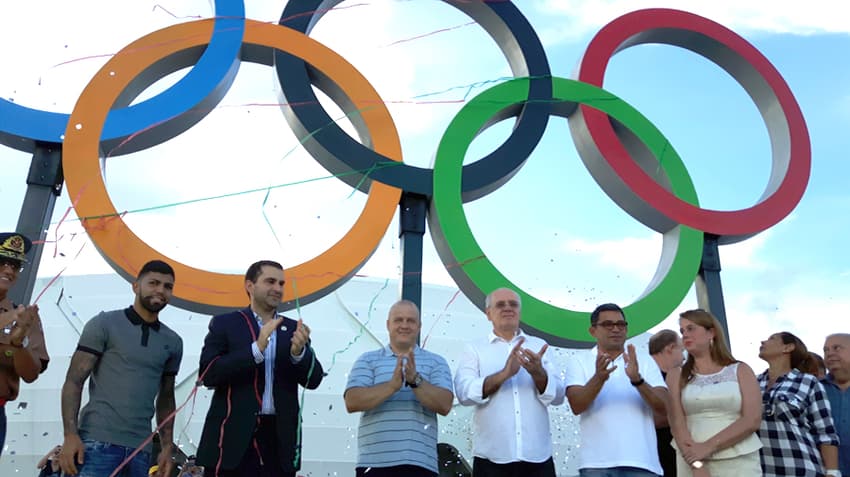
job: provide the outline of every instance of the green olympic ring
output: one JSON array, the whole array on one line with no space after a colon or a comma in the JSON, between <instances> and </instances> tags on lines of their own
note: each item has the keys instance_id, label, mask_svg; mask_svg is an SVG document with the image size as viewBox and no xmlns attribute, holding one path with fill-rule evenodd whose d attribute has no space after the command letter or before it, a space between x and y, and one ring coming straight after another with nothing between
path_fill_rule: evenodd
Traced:
<instances>
[{"instance_id":1,"label":"green olympic ring","mask_svg":"<svg viewBox=\"0 0 850 477\"><path fill-rule=\"evenodd\" d=\"M434 186L429 223L440 258L462 290L475 302L482 303L486 293L497 288L506 287L516 290L523 303L522 325L559 340L576 340L571 343L584 347L593 340L589 333L590 313L565 309L543 302L517 287L490 262L473 236L463 209L461 180L463 160L473 139L498 118L510 117L528 98L530 78L517 78L486 90L468 102L453 119L440 141L434 164ZM682 160L661 132L639 112L620 98L594 85L564 78L553 77L553 99L551 103L551 114L567 117L576 111L578 104L584 104L604 112L630 130L650 151L669 180L670 189L678 198L698 206L697 193ZM687 294L700 265L703 246L703 232L686 226L677 225L664 233L663 252L656 274L647 288L635 302L624 308L629 324L629 337L644 332L675 310Z\"/></svg>"}]
</instances>

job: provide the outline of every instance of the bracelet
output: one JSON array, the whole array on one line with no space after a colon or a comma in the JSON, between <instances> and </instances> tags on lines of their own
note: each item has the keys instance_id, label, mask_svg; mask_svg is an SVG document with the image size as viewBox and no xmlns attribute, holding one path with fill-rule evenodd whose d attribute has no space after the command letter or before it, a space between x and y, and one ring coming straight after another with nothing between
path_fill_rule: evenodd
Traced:
<instances>
[{"instance_id":1,"label":"bracelet","mask_svg":"<svg viewBox=\"0 0 850 477\"><path fill-rule=\"evenodd\" d=\"M642 378L637 381L631 381L631 384L636 387L638 387L645 383L645 379L641 377Z\"/></svg>"},{"instance_id":2,"label":"bracelet","mask_svg":"<svg viewBox=\"0 0 850 477\"><path fill-rule=\"evenodd\" d=\"M699 460L695 460L691 465L694 469L701 469L703 466L703 462Z\"/></svg>"},{"instance_id":3,"label":"bracelet","mask_svg":"<svg viewBox=\"0 0 850 477\"><path fill-rule=\"evenodd\" d=\"M825 471L825 475L833 477L842 477L842 474L840 470L836 469L828 469Z\"/></svg>"}]
</instances>

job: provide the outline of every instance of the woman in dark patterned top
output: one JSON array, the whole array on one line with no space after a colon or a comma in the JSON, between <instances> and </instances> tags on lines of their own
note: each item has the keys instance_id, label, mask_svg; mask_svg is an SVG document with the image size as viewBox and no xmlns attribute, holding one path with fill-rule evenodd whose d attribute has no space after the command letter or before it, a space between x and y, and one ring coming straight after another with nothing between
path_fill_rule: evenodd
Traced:
<instances>
[{"instance_id":1,"label":"woman in dark patterned top","mask_svg":"<svg viewBox=\"0 0 850 477\"><path fill-rule=\"evenodd\" d=\"M800 339L787 331L772 335L760 345L759 355L770 367L758 377L761 390L764 410L759 435L762 441L761 460L764 476L785 476L838 477L833 471L838 468L838 440L825 391L815 376L801 371L808 369L809 352Z\"/></svg>"}]
</instances>

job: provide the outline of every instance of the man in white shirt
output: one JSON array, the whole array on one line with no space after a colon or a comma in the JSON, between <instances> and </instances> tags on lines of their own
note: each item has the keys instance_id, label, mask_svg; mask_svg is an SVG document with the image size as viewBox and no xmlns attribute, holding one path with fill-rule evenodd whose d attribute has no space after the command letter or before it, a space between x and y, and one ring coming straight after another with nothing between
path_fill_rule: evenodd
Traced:
<instances>
[{"instance_id":1,"label":"man in white shirt","mask_svg":"<svg viewBox=\"0 0 850 477\"><path fill-rule=\"evenodd\" d=\"M662 475L657 449L653 412L665 413L668 394L657 363L645 353L638 354L633 345L624 346L627 334L627 323L622 309L613 303L598 306L592 313L590 333L596 338L597 347L579 354L568 363L566 374L566 395L573 413L580 416L581 443L580 477L633 477Z\"/></svg>"},{"instance_id":2,"label":"man in white shirt","mask_svg":"<svg viewBox=\"0 0 850 477\"><path fill-rule=\"evenodd\" d=\"M454 381L456 395L461 405L476 406L474 417L474 450L473 477L555 477L549 419L547 406L562 404L564 399L564 387L557 371L545 355L548 345L542 339L524 334L519 326L521 319L521 303L518 294L512 290L503 288L490 292L485 301L485 313L494 328L486 339L480 339L468 345L460 359Z\"/></svg>"}]
</instances>

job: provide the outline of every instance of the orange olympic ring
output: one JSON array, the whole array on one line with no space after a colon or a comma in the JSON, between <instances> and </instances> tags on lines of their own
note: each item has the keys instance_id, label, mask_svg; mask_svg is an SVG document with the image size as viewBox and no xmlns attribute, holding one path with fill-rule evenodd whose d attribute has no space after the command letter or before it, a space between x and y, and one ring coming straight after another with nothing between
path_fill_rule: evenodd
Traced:
<instances>
[{"instance_id":1,"label":"orange olympic ring","mask_svg":"<svg viewBox=\"0 0 850 477\"><path fill-rule=\"evenodd\" d=\"M65 134L63 165L67 187L75 209L90 237L103 256L124 278L132 280L145 262L163 256L131 231L115 208L106 189L100 165L99 146L104 123L108 112L131 81L148 68L174 55L189 53L199 55L213 33L213 20L200 20L170 27L151 33L125 47L100 69L82 93L70 117ZM274 48L304 59L333 81L357 107L376 151L396 161L401 161L401 145L394 123L382 99L362 75L342 57L304 34L276 25L247 20L243 45L267 48L266 60L270 65ZM366 205L352 228L332 247L309 261L287 269L288 279L284 291L284 301L305 303L318 299L348 280L374 252L393 217L401 196L400 189L372 181ZM177 280L174 291L174 302L200 312L214 313L244 305L246 300L243 275L217 273L190 267L172 258L164 257L174 267Z\"/></svg>"}]
</instances>

